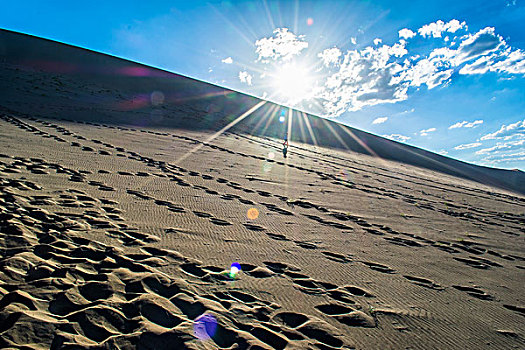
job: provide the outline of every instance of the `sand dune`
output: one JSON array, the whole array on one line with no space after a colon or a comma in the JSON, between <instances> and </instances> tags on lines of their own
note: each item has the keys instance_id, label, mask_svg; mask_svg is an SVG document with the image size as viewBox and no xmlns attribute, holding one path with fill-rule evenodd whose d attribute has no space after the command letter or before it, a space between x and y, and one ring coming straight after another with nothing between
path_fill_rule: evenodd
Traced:
<instances>
[{"instance_id":1,"label":"sand dune","mask_svg":"<svg viewBox=\"0 0 525 350\"><path fill-rule=\"evenodd\" d=\"M525 202L522 173L477 167L305 115L294 120L289 157L283 160L279 141L283 126L266 116L278 108L268 102L222 134L217 132L261 102L257 99L119 59L4 31L0 32L1 73L0 128L0 348L46 349L90 348L187 349L437 349L524 348L524 264ZM380 157L369 156L346 131L353 133ZM242 270L233 278L229 272L232 263L239 262Z\"/></svg>"},{"instance_id":2,"label":"sand dune","mask_svg":"<svg viewBox=\"0 0 525 350\"><path fill-rule=\"evenodd\" d=\"M259 99L182 76L114 57L67 45L4 30L0 30L0 52L3 61L1 86L3 93L2 107L33 115L37 114L44 117L63 117L65 111L70 119L107 124L119 124L199 130L219 130L251 107L259 103ZM476 166L370 134L365 132L304 113L296 113L291 120L290 141L346 150L405 163L525 194L525 174L521 171L514 171ZM237 125L232 130L252 135L282 138L285 130L277 118L270 118L280 112L280 106L268 102ZM32 103L23 102L30 96Z\"/></svg>"}]
</instances>

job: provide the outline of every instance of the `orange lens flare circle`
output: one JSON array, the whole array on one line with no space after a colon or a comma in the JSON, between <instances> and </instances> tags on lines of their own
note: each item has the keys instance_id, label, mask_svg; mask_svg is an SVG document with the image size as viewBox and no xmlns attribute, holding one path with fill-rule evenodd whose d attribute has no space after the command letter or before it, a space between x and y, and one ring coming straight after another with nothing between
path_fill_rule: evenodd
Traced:
<instances>
[{"instance_id":1,"label":"orange lens flare circle","mask_svg":"<svg viewBox=\"0 0 525 350\"><path fill-rule=\"evenodd\" d=\"M249 210L248 208L247 215L248 219L253 220L257 219L259 215L259 211L255 208L250 208Z\"/></svg>"}]
</instances>

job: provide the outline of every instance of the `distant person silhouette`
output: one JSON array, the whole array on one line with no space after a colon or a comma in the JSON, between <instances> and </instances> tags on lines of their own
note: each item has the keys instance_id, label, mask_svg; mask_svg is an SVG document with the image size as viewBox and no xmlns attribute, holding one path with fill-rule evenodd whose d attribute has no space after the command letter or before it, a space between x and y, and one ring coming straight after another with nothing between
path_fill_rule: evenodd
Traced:
<instances>
[{"instance_id":1,"label":"distant person silhouette","mask_svg":"<svg viewBox=\"0 0 525 350\"><path fill-rule=\"evenodd\" d=\"M286 158L287 158L287 153L289 145L288 140L286 135L283 143L283 157Z\"/></svg>"}]
</instances>

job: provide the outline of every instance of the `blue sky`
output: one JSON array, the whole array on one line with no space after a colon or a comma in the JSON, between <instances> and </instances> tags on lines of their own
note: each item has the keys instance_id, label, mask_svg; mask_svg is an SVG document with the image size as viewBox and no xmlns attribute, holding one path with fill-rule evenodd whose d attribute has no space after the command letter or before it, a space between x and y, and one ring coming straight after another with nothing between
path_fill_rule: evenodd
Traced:
<instances>
[{"instance_id":1,"label":"blue sky","mask_svg":"<svg viewBox=\"0 0 525 350\"><path fill-rule=\"evenodd\" d=\"M4 4L0 16L0 27L52 39L133 60L286 104L330 118L357 128L476 164L504 168L525 170L525 6L521 0L463 1L283 1L94 1L89 3L65 1L23 1Z\"/></svg>"}]
</instances>

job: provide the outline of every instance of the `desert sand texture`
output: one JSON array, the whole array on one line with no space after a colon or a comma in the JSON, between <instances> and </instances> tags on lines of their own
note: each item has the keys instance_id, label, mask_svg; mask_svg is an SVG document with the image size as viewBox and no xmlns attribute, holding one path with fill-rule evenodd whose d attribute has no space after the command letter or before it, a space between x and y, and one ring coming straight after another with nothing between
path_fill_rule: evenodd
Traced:
<instances>
[{"instance_id":1,"label":"desert sand texture","mask_svg":"<svg viewBox=\"0 0 525 350\"><path fill-rule=\"evenodd\" d=\"M287 113L288 123L278 123L281 106L104 55L3 31L0 42L0 227L0 347L18 349L524 349L525 204L523 172L477 167L357 131L351 131L366 147L344 135L342 126L294 111ZM110 66L140 68L141 74L120 75L100 73L100 67ZM282 133L291 132L288 158L282 158ZM234 261L242 267L238 273L230 274Z\"/></svg>"}]
</instances>

